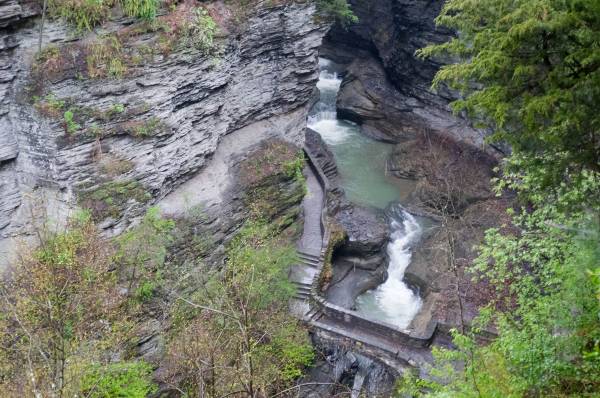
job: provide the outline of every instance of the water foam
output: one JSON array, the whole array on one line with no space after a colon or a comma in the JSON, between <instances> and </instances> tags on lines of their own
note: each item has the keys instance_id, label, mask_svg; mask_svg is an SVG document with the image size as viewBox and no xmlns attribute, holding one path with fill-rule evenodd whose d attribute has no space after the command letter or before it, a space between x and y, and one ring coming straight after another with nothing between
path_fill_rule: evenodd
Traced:
<instances>
[{"instance_id":1,"label":"water foam","mask_svg":"<svg viewBox=\"0 0 600 398\"><path fill-rule=\"evenodd\" d=\"M388 244L387 251L389 258L388 279L374 291L375 298L380 307L394 323L402 328L406 328L410 323L419 310L422 304L422 299L412 290L403 281L405 271L411 260L411 244L417 240L421 232L421 228L413 216L405 211L402 211L403 220L392 219L391 224L392 231L391 242Z\"/></svg>"},{"instance_id":2,"label":"water foam","mask_svg":"<svg viewBox=\"0 0 600 398\"><path fill-rule=\"evenodd\" d=\"M377 288L367 292L359 297L356 302L359 312L373 318L388 322L401 328L407 328L422 305L422 299L403 282L404 274L411 260L411 246L419 237L421 233L421 227L412 215L398 207L391 210L390 223L392 231L391 240L387 247L387 251L389 258L388 277L386 281ZM342 80L335 71L329 70L334 67L331 61L321 58L318 63L321 68L319 80L317 86L320 92L320 101L316 104L312 114L308 119L308 127L318 132L326 143L333 146L354 146L364 144L355 124L350 122L338 119L336 112L336 99ZM352 166L338 160L338 167ZM361 185L368 186L370 181L361 180ZM365 152L366 148L361 148L361 156L367 156ZM345 170L341 169L340 173L345 174ZM357 174L355 170L351 170L352 174ZM369 159L373 160L371 153ZM346 180L346 185L351 183Z\"/></svg>"}]
</instances>

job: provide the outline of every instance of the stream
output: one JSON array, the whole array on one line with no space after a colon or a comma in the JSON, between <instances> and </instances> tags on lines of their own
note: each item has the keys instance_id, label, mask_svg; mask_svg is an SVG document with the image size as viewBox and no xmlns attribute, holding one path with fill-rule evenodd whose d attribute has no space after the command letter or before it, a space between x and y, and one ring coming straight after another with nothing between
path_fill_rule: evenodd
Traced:
<instances>
[{"instance_id":1,"label":"stream","mask_svg":"<svg viewBox=\"0 0 600 398\"><path fill-rule=\"evenodd\" d=\"M349 200L359 205L374 207L380 209L388 209L391 231L391 240L387 247L389 262L387 280L376 288L368 291L358 297L355 304L358 312L370 318L392 324L400 328L407 328L421 306L422 302L421 298L403 282L404 273L411 260L411 245L415 243L420 236L422 228L419 222L397 204L405 199L414 187L412 182L392 178L386 175L386 162L394 145L374 140L362 134L359 126L349 121L338 119L336 113L336 99L342 80L339 74L343 71L343 67L321 57L319 61L320 75L317 85L320 91L320 99L311 112L308 121L308 127L318 132L334 154L343 187Z\"/></svg>"}]
</instances>

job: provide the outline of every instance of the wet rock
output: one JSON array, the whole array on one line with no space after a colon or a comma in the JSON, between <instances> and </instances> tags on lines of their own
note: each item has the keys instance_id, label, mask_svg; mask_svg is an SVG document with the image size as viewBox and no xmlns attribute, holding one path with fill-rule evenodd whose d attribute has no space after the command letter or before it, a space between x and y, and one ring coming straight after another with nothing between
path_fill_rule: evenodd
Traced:
<instances>
[{"instance_id":1,"label":"wet rock","mask_svg":"<svg viewBox=\"0 0 600 398\"><path fill-rule=\"evenodd\" d=\"M298 396L317 398L340 395L353 397L388 397L393 387L397 372L379 360L332 340L315 335L313 341L322 357L311 370L305 381L315 384L301 388Z\"/></svg>"},{"instance_id":2,"label":"wet rock","mask_svg":"<svg viewBox=\"0 0 600 398\"><path fill-rule=\"evenodd\" d=\"M339 224L343 227L347 234L347 240L336 254L350 256L364 256L377 255L383 252L389 238L389 228L382 214L377 214L374 210L356 205L347 205L334 215Z\"/></svg>"},{"instance_id":3,"label":"wet rock","mask_svg":"<svg viewBox=\"0 0 600 398\"><path fill-rule=\"evenodd\" d=\"M489 148L483 143L487 132L474 129L464 117L454 115L447 104L459 96L442 85L435 92L431 88L432 79L441 65L440 60L422 59L416 57L415 52L429 44L445 42L452 37L452 32L435 26L434 20L441 8L443 1L413 0L353 0L349 2L360 21L346 29L335 25L327 36L322 55L348 65L338 98L338 109L340 116L360 123L364 133L378 139L398 142L407 139L413 138L422 133L433 132L496 153L494 148Z\"/></svg>"}]
</instances>

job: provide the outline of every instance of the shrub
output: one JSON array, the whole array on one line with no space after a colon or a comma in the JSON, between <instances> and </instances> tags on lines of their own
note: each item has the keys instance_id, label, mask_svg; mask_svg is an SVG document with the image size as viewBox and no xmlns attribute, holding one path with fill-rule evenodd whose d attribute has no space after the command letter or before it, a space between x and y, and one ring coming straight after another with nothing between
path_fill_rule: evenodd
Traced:
<instances>
[{"instance_id":1,"label":"shrub","mask_svg":"<svg viewBox=\"0 0 600 398\"><path fill-rule=\"evenodd\" d=\"M90 30L95 26L103 22L107 17L113 2L109 0L48 0L48 6L49 14L58 17L64 18L70 24L76 27L78 31Z\"/></svg>"},{"instance_id":2,"label":"shrub","mask_svg":"<svg viewBox=\"0 0 600 398\"><path fill-rule=\"evenodd\" d=\"M34 98L35 102L34 107L43 115L48 117L59 118L65 106L65 100L59 99L53 94L51 92L42 99L38 97Z\"/></svg>"},{"instance_id":3,"label":"shrub","mask_svg":"<svg viewBox=\"0 0 600 398\"><path fill-rule=\"evenodd\" d=\"M182 24L181 28L179 45L184 48L192 48L198 50L202 53L207 54L214 48L214 36L217 30L217 25L213 19L204 8L196 8L191 19Z\"/></svg>"},{"instance_id":4,"label":"shrub","mask_svg":"<svg viewBox=\"0 0 600 398\"><path fill-rule=\"evenodd\" d=\"M117 218L125 208L129 200L134 200L140 203L145 203L152 197L138 181L126 180L128 181L110 181L101 184L92 190L88 191L83 191L79 193L79 204L84 208L90 209L92 213L92 218L97 221L110 217Z\"/></svg>"},{"instance_id":5,"label":"shrub","mask_svg":"<svg viewBox=\"0 0 600 398\"><path fill-rule=\"evenodd\" d=\"M70 109L64 112L64 121L65 131L69 134L73 134L78 131L81 127L74 119L74 115L73 110L71 107Z\"/></svg>"},{"instance_id":6,"label":"shrub","mask_svg":"<svg viewBox=\"0 0 600 398\"><path fill-rule=\"evenodd\" d=\"M304 156L302 152L303 151L299 151L295 158L283 164L283 168L285 173L287 177L295 179L295 180L304 184L305 180L303 173L305 162Z\"/></svg>"},{"instance_id":7,"label":"shrub","mask_svg":"<svg viewBox=\"0 0 600 398\"><path fill-rule=\"evenodd\" d=\"M269 225L258 223L247 223L229 243L226 250L227 261L222 272L207 273L204 289L196 291L189 300L177 301L176 313L181 314L174 336L169 343L165 376L170 383L175 384L189 396L201 396L203 392L208 396L275 396L287 389L302 374L302 370L312 362L314 354L306 332L288 311L288 300L294 294L294 288L287 278L289 268L297 259L293 245L282 245L278 232Z\"/></svg>"},{"instance_id":8,"label":"shrub","mask_svg":"<svg viewBox=\"0 0 600 398\"><path fill-rule=\"evenodd\" d=\"M109 35L89 45L86 59L88 76L91 78L98 78L109 77L117 79L121 78L127 73L126 59L126 55L123 50L123 44L117 35Z\"/></svg>"},{"instance_id":9,"label":"shrub","mask_svg":"<svg viewBox=\"0 0 600 398\"><path fill-rule=\"evenodd\" d=\"M123 104L119 103L116 103L112 105L108 112L110 114L119 114L124 112L125 111L125 107Z\"/></svg>"},{"instance_id":10,"label":"shrub","mask_svg":"<svg viewBox=\"0 0 600 398\"><path fill-rule=\"evenodd\" d=\"M96 226L91 223L89 213L80 213L71 220L66 231L57 233L41 230L36 231L41 240L40 247L23 252L9 277L0 287L0 332L0 362L2 373L0 380L0 391L4 392L3 396L75 396L82 369L76 366L95 354L95 342L107 339L105 326L111 324L115 318L120 302L109 260L112 255L112 248L99 234ZM84 343L93 334L94 343ZM13 394L7 391L20 391Z\"/></svg>"},{"instance_id":11,"label":"shrub","mask_svg":"<svg viewBox=\"0 0 600 398\"><path fill-rule=\"evenodd\" d=\"M161 272L167 255L167 248L173 241L172 232L175 226L174 220L164 219L160 216L158 208L150 207L139 225L123 234L116 240L117 252L114 262L118 265L120 274L128 279L128 291L138 304L149 300L160 285L162 280Z\"/></svg>"},{"instance_id":12,"label":"shrub","mask_svg":"<svg viewBox=\"0 0 600 398\"><path fill-rule=\"evenodd\" d=\"M151 20L155 18L159 4L158 0L121 0L122 6L125 13L130 16Z\"/></svg>"},{"instance_id":13,"label":"shrub","mask_svg":"<svg viewBox=\"0 0 600 398\"><path fill-rule=\"evenodd\" d=\"M115 363L107 365L94 365L89 367L82 380L82 388L83 396L90 398L106 398L113 397L144 398L149 394L156 390L156 386L152 383L151 379L152 367L143 361L133 362Z\"/></svg>"},{"instance_id":14,"label":"shrub","mask_svg":"<svg viewBox=\"0 0 600 398\"><path fill-rule=\"evenodd\" d=\"M341 25L345 27L351 24L358 22L358 18L352 11L347 1L348 0L317 0L317 8L320 13L326 17L338 21Z\"/></svg>"}]
</instances>

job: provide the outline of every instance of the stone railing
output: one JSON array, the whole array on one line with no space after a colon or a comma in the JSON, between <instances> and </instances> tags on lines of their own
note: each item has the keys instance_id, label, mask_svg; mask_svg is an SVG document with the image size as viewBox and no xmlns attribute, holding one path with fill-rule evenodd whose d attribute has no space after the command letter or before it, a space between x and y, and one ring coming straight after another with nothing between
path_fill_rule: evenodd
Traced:
<instances>
[{"instance_id":1,"label":"stone railing","mask_svg":"<svg viewBox=\"0 0 600 398\"><path fill-rule=\"evenodd\" d=\"M320 219L321 229L322 235L321 258L323 258L329 244L330 235L330 231L327 220L327 214L328 192L330 191L330 187L328 179L323 172L317 161L308 148L305 145L304 152L309 166L314 173L323 191L323 200Z\"/></svg>"},{"instance_id":2,"label":"stone railing","mask_svg":"<svg viewBox=\"0 0 600 398\"><path fill-rule=\"evenodd\" d=\"M347 325L348 329L361 330L365 337L364 342L375 339L381 339L402 345L413 347L426 347L430 345L438 327L437 323L432 319L424 330L418 331L403 330L393 325L384 322L372 320L357 312L328 302L320 293L319 282L323 268L323 262L330 243L330 230L327 220L327 212L328 194L330 190L330 185L328 179L323 172L316 159L306 146L304 150L308 165L314 173L323 191L323 203L321 211L321 231L323 235L321 253L321 263L318 272L313 280L311 291L311 302L313 306L317 306L320 311L325 317L342 325Z\"/></svg>"},{"instance_id":3,"label":"stone railing","mask_svg":"<svg viewBox=\"0 0 600 398\"><path fill-rule=\"evenodd\" d=\"M321 312L327 317L338 322L360 330L366 331L369 336L381 338L399 344L414 347L428 347L432 341L436 331L437 325L436 321L431 321L426 329L419 334L414 331L404 330L382 321L377 321L370 319L359 313L331 303L321 296L312 296L315 305L319 306Z\"/></svg>"}]
</instances>

